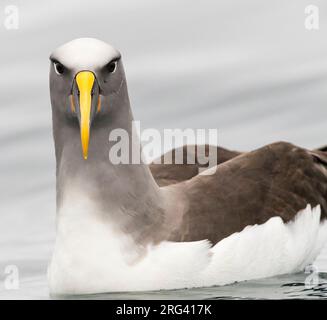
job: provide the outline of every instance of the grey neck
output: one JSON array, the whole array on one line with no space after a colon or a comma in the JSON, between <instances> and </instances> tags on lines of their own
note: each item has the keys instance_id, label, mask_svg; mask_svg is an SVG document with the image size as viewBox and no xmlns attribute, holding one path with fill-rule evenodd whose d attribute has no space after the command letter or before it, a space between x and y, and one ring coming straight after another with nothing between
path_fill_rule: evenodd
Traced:
<instances>
[{"instance_id":1,"label":"grey neck","mask_svg":"<svg viewBox=\"0 0 327 320\"><path fill-rule=\"evenodd\" d=\"M139 145L138 141L132 141L132 123L133 117L130 108L126 85L117 95L111 98L109 103L104 96L101 107L113 109L110 117L96 119L92 125L90 139L88 160L84 160L81 153L80 133L77 121L66 120L53 113L53 127L56 155L57 197L57 212L59 212L63 202L69 200L69 193L72 188L78 191L82 197L87 196L97 207L100 214L99 219L115 224L125 232L129 233L138 243L160 240L161 236L159 230L163 227L165 219L164 201L161 191L154 180L147 164L113 164L109 159L109 149L117 142L109 142L109 133L115 129L123 129L129 134L129 147L130 153L135 144Z\"/></svg>"}]
</instances>

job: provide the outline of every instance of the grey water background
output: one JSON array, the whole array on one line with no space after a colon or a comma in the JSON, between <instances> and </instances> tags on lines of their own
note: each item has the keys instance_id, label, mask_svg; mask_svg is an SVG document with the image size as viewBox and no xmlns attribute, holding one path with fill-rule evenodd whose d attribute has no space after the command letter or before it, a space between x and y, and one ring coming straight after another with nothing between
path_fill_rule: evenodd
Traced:
<instances>
[{"instance_id":1,"label":"grey water background","mask_svg":"<svg viewBox=\"0 0 327 320\"><path fill-rule=\"evenodd\" d=\"M142 128L219 128L219 145L234 149L249 150L277 140L286 140L310 149L327 143L327 2L320 0L267 1L253 0L188 1L156 0L84 1L0 0L0 241L0 299L49 298L46 280L46 270L54 243L55 233L55 166L48 84L49 53L59 45L78 37L95 37L111 43L122 52L129 88L130 97L135 118L141 121ZM288 275L220 287L148 293L111 294L92 296L87 298L180 298L308 298L327 297L327 250L325 249L315 264L319 273L319 283L309 288L303 286L309 274ZM320 15L319 30L306 30L304 23L306 5L318 5ZM5 268L8 264L19 267L20 290L5 290ZM3 26L6 5L16 5L19 10L19 30L8 30Z\"/></svg>"}]
</instances>

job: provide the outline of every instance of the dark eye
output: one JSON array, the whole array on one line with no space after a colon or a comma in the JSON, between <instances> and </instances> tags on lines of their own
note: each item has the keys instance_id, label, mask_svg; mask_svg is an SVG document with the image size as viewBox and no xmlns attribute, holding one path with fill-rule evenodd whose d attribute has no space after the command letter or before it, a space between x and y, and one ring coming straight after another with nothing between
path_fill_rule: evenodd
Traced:
<instances>
[{"instance_id":1,"label":"dark eye","mask_svg":"<svg viewBox=\"0 0 327 320\"><path fill-rule=\"evenodd\" d=\"M54 62L54 67L55 71L58 75L62 75L65 71L65 67L60 63L58 62Z\"/></svg>"},{"instance_id":2,"label":"dark eye","mask_svg":"<svg viewBox=\"0 0 327 320\"><path fill-rule=\"evenodd\" d=\"M109 73L114 73L116 69L117 65L117 61L113 61L111 62L107 65L107 69Z\"/></svg>"}]
</instances>

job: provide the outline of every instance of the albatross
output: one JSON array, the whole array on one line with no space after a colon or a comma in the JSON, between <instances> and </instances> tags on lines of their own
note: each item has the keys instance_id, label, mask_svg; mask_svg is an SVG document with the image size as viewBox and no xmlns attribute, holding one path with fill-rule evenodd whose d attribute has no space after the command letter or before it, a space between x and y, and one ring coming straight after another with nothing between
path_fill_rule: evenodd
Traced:
<instances>
[{"instance_id":1,"label":"albatross","mask_svg":"<svg viewBox=\"0 0 327 320\"><path fill-rule=\"evenodd\" d=\"M314 261L326 241L327 227L325 220L327 212L327 154L322 150L308 150L286 142L276 142L250 152L242 153L221 149L222 158L209 174L196 174L194 166L180 165L115 164L108 158L108 150L115 144L107 138L112 130L124 129L130 137L133 130L133 119L121 54L114 47L97 39L80 38L60 46L50 55L50 90L56 163L57 218L54 252L48 269L50 294L56 295L100 293L104 292L172 289L219 285L299 271ZM133 150L135 139L128 149Z\"/></svg>"}]
</instances>

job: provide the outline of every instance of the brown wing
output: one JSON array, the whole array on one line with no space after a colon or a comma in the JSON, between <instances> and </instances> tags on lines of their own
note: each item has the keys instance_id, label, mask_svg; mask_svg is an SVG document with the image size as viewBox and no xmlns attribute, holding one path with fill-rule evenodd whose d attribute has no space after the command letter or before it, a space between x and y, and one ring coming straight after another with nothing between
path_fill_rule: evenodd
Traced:
<instances>
[{"instance_id":1,"label":"brown wing","mask_svg":"<svg viewBox=\"0 0 327 320\"><path fill-rule=\"evenodd\" d=\"M326 152L327 152L327 146L322 146L324 147L321 147L315 150L319 151Z\"/></svg>"},{"instance_id":2,"label":"brown wing","mask_svg":"<svg viewBox=\"0 0 327 320\"><path fill-rule=\"evenodd\" d=\"M189 241L207 239L215 243L233 233L240 231L248 225L261 224L274 216L280 216L285 222L291 220L299 210L304 209L308 203L314 206L320 203L322 211L322 217L326 217L327 211L327 154L320 151L309 151L284 142L279 142L239 156L218 166L215 174L208 176L197 176L192 179L177 186L187 196L188 210L184 215L180 227L170 239L177 241Z\"/></svg>"},{"instance_id":3,"label":"brown wing","mask_svg":"<svg viewBox=\"0 0 327 320\"><path fill-rule=\"evenodd\" d=\"M171 150L160 157L161 164L156 164L154 163L150 164L150 169L155 180L160 187L178 183L183 181L188 180L197 175L201 166L206 168L209 166L204 166L199 163L198 154L198 150L197 146L192 146L187 151L187 144L185 146ZM216 164L220 164L237 156L242 153L236 151L232 151L224 148L210 145L205 145L205 154L207 157L211 149L217 149L217 160ZM183 164L176 164L176 154L181 151ZM165 159L163 158L170 154L172 160L172 164L163 164ZM195 164L188 164L187 159L195 159Z\"/></svg>"}]
</instances>

